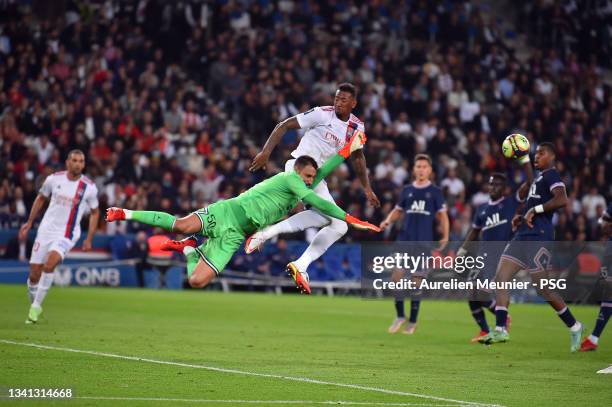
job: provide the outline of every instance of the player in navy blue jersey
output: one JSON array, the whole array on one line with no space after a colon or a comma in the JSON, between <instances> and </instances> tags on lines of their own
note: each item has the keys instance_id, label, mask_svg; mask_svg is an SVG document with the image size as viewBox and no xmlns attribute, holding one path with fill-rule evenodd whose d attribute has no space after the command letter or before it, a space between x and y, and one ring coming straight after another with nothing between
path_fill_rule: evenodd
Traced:
<instances>
[{"instance_id":1,"label":"player in navy blue jersey","mask_svg":"<svg viewBox=\"0 0 612 407\"><path fill-rule=\"evenodd\" d=\"M431 182L432 166L431 158L425 154L417 154L413 168L414 182L402 191L398 205L394 208L380 225L380 229L385 229L399 219L401 215L405 214L403 226L398 237L398 241L423 242L430 242L434 240L435 221L441 225L442 236L439 243L441 249L448 243L449 229L449 222L446 205L442 190ZM411 307L409 320L403 333L412 335L415 331L420 305L420 295L416 292L411 301ZM398 333L406 322L403 298L396 297L395 305L397 317L389 328L389 333ZM425 275L426 270L419 270L411 275L411 279L418 286ZM424 244L422 250L418 247L410 247L416 251L416 255L420 255L422 251L431 249L428 244Z\"/></svg>"},{"instance_id":2,"label":"player in navy blue jersey","mask_svg":"<svg viewBox=\"0 0 612 407\"><path fill-rule=\"evenodd\" d=\"M599 314L594 328L591 334L583 340L580 349L581 352L597 350L598 345L598 341L612 313L612 294L611 290L612 284L612 203L611 201L603 215L599 220L600 225L604 236L608 236L607 247L602 268L602 278L605 284L604 293L604 299L601 303Z\"/></svg>"},{"instance_id":3,"label":"player in navy blue jersey","mask_svg":"<svg viewBox=\"0 0 612 407\"><path fill-rule=\"evenodd\" d=\"M573 353L579 348L584 328L574 317L564 301L559 294L540 284L540 280L548 278L548 272L551 267L551 247L554 236L552 220L553 213L567 204L566 189L555 166L556 153L553 144L544 142L537 147L535 157L535 168L540 172L529 188L524 216L517 215L513 219L513 227L517 228L516 234L506 247L501 257L496 274L496 282L501 283L509 282L518 271L525 270L529 272L538 292L556 311L559 316L570 330L571 345L570 349ZM496 289L496 329L478 341L482 343L491 344L509 341L509 336L506 327L510 294L508 289Z\"/></svg>"},{"instance_id":4,"label":"player in navy blue jersey","mask_svg":"<svg viewBox=\"0 0 612 407\"><path fill-rule=\"evenodd\" d=\"M513 234L512 225L512 220L519 207L524 201L527 195L530 183L534 180L531 165L528 161L524 166L527 177L527 181L521 185L514 194L504 195L507 187L507 176L500 173L493 173L489 179L489 192L490 198L489 202L478 207L474 215L472 226L466 237L464 242L457 252L457 257L465 256L470 250L471 242L476 241L480 235L481 242L476 253L485 259L484 268L471 270L468 280L494 280L496 268L503 249L503 245L510 240ZM485 308L495 314L495 302L490 291L475 290L471 294L469 301L469 306L473 317L480 328L480 332L471 342L476 342L482 337L488 335L489 329L484 312ZM491 242L486 245L482 242ZM509 315L507 325L509 326Z\"/></svg>"}]
</instances>

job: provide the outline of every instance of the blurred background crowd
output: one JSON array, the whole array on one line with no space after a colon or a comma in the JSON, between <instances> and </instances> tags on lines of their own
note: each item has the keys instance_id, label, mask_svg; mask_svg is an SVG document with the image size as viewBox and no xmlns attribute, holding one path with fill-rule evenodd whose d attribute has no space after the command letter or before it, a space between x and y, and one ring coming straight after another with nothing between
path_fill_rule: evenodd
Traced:
<instances>
[{"instance_id":1,"label":"blurred background crowd","mask_svg":"<svg viewBox=\"0 0 612 407\"><path fill-rule=\"evenodd\" d=\"M570 204L555 217L558 240L599 240L596 223L612 196L612 1L499 1L514 12L510 30L495 15L494 10L475 1L374 0L368 1L332 0L322 2L305 0L117 1L9 1L0 1L0 227L17 228L27 215L45 176L63 168L67 152L76 147L87 153L87 174L99 188L101 209L111 206L164 211L181 215L232 196L282 169L301 132L288 132L265 171L250 173L247 168L277 122L317 105L332 105L336 85L347 80L359 87L357 114L365 123L368 142L366 153L373 188L383 203L380 209L369 208L350 163L340 168L328 181L338 204L356 216L378 223L395 205L402 186L409 182L413 155L424 152L433 156L435 182L444 187L451 218L451 240L461 239L468 230L475 207L487 201L486 182L491 171L507 172L512 188L523 180L520 170L500 155L502 138L515 131L527 135L533 144L549 140L557 146L558 167L568 188ZM398 228L379 236L350 231L345 241L393 239ZM135 224L116 226L100 222L102 233L137 232ZM274 250L283 251L284 240Z\"/></svg>"}]
</instances>

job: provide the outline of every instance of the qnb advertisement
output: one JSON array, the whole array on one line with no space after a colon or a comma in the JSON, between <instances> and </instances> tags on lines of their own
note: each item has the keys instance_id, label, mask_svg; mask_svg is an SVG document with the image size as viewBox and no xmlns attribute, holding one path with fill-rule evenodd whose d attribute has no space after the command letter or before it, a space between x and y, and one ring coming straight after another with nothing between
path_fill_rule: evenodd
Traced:
<instances>
[{"instance_id":1,"label":"qnb advertisement","mask_svg":"<svg viewBox=\"0 0 612 407\"><path fill-rule=\"evenodd\" d=\"M545 291L554 291L570 302L591 303L612 299L612 279L609 275L612 263L612 243L607 241L593 242L514 241L507 242L473 242L459 246L460 242L453 242L442 247L439 242L416 242L366 243L362 245L362 295L367 298L400 297L419 296L450 299L480 296L486 297L498 290L510 290L515 301L526 302L542 302Z\"/></svg>"},{"instance_id":2,"label":"qnb advertisement","mask_svg":"<svg viewBox=\"0 0 612 407\"><path fill-rule=\"evenodd\" d=\"M123 260L103 262L93 262L85 263L72 260L69 260L57 266L55 270L53 284L59 286L109 286L113 287L124 286L138 286L138 279L133 261L129 260ZM19 262L5 262L0 274L0 284L22 284L26 281L29 271L29 266Z\"/></svg>"}]
</instances>

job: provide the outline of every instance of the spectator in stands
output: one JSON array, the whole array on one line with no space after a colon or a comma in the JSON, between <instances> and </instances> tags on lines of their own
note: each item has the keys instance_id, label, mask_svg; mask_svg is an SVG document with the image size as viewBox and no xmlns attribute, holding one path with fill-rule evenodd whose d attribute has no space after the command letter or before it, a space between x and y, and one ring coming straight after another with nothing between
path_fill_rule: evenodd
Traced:
<instances>
[{"instance_id":1,"label":"spectator in stands","mask_svg":"<svg viewBox=\"0 0 612 407\"><path fill-rule=\"evenodd\" d=\"M560 173L568 185L567 225L579 225L583 206L589 226L602 199L612 199L612 88L601 79L611 64L609 9L596 2L579 9L553 6L551 2L513 2L522 18L516 28L527 31L530 44L517 51L507 44L494 19L473 2L377 2L337 12L335 7L322 4L312 16L312 24L302 24L306 9L286 2L271 2L265 7L247 2L235 9L220 2L188 3L182 13L174 13L180 5L144 1L142 11L125 2L113 0L81 10L57 5L56 13L66 13L61 22L45 20L34 2L31 9L18 2L0 2L0 222L3 227L19 226L23 204L28 212L41 181L61 163L58 158L74 147L89 152L88 172L113 204L147 210L159 208L164 193L176 193L186 179L191 210L239 191L279 170L300 135L287 136L266 172L251 174L242 170L253 154L252 145L259 145L277 121L308 106L329 104L336 85L331 79L355 81L361 92L356 114L365 122L369 140L366 149L370 170L388 174L373 180L373 187L386 207L396 203L398 185L408 180L403 160L420 152L434 156L435 181L447 184L448 193L463 203L452 210L453 230L465 230L466 216L485 197L479 183L492 170L514 175L509 162L501 157L499 145L506 133L526 131L535 143L553 139L559 153ZM355 175L348 169L329 178L336 201L363 207L364 197L352 185ZM593 229L562 226L565 236L574 238ZM389 24L385 10L392 7L396 15L409 16ZM375 221L383 220L381 209L368 216ZM186 211L185 190L180 203L169 201ZM394 239L393 234L366 237L370 239ZM458 163L452 178L445 169ZM346 240L365 237L351 231ZM368 24L354 23L368 15ZM287 32L270 28L282 25Z\"/></svg>"}]
</instances>

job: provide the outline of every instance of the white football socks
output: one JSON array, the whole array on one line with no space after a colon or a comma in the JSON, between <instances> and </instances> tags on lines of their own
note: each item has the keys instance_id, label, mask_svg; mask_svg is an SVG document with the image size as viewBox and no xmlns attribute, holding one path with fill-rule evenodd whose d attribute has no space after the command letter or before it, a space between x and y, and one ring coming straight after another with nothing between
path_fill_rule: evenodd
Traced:
<instances>
[{"instance_id":1,"label":"white football socks","mask_svg":"<svg viewBox=\"0 0 612 407\"><path fill-rule=\"evenodd\" d=\"M38 287L38 283L34 284L33 285L28 277L27 281L28 295L30 303L32 303L34 300Z\"/></svg>"},{"instance_id":2,"label":"white football socks","mask_svg":"<svg viewBox=\"0 0 612 407\"><path fill-rule=\"evenodd\" d=\"M582 328L582 324L578 321L569 329L573 332L577 332L581 330Z\"/></svg>"},{"instance_id":3,"label":"white football socks","mask_svg":"<svg viewBox=\"0 0 612 407\"><path fill-rule=\"evenodd\" d=\"M312 210L307 210L298 213L278 223L262 229L261 233L266 240L285 233L293 233L313 227L319 228L329 224L330 220L317 212Z\"/></svg>"},{"instance_id":4,"label":"white football socks","mask_svg":"<svg viewBox=\"0 0 612 407\"><path fill-rule=\"evenodd\" d=\"M38 288L35 295L32 305L35 306L40 307L46 296L53 282L54 276L54 272L49 273L43 272L38 284Z\"/></svg>"},{"instance_id":5,"label":"white football socks","mask_svg":"<svg viewBox=\"0 0 612 407\"><path fill-rule=\"evenodd\" d=\"M346 224L343 227L332 221L332 225L326 227L320 230L315 236L313 240L308 247L300 257L299 259L294 262L295 265L300 271L305 272L311 263L319 258L325 251L345 234L347 229Z\"/></svg>"}]
</instances>

